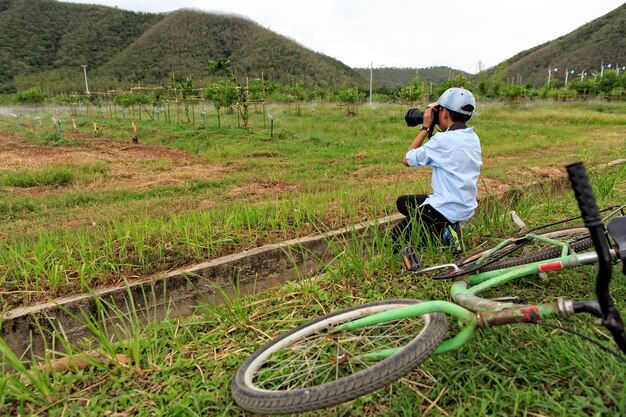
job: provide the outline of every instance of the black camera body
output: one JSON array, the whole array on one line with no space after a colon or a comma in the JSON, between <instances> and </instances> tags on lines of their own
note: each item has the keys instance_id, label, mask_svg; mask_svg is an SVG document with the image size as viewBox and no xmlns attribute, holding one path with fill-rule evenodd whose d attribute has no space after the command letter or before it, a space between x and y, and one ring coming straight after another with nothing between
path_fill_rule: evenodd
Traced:
<instances>
[{"instance_id":1,"label":"black camera body","mask_svg":"<svg viewBox=\"0 0 626 417\"><path fill-rule=\"evenodd\" d=\"M423 124L424 116L425 112L416 108L409 108L405 116L405 119L407 126L412 127L419 126L417 125ZM430 126L431 129L433 129L434 125L439 123L439 111L440 107L436 105L433 109L433 126Z\"/></svg>"}]
</instances>

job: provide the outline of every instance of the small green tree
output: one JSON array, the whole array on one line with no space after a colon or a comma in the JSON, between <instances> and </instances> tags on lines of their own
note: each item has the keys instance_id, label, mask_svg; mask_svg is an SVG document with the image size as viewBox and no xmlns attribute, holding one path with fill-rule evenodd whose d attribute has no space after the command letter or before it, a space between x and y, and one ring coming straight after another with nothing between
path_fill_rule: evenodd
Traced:
<instances>
[{"instance_id":1,"label":"small green tree","mask_svg":"<svg viewBox=\"0 0 626 417\"><path fill-rule=\"evenodd\" d=\"M407 87L402 88L399 93L400 100L411 104L415 102L428 95L428 91L425 85L417 75Z\"/></svg>"},{"instance_id":2,"label":"small green tree","mask_svg":"<svg viewBox=\"0 0 626 417\"><path fill-rule=\"evenodd\" d=\"M232 107L237 101L239 97L239 92L237 87L234 82L226 80L220 80L215 83L208 86L205 92L205 99L212 101L217 111L218 121L218 127L221 126L220 109Z\"/></svg>"},{"instance_id":3,"label":"small green tree","mask_svg":"<svg viewBox=\"0 0 626 417\"><path fill-rule=\"evenodd\" d=\"M519 104L523 102L527 99L526 88L525 86L512 84L502 89L499 93L500 97L504 99L506 103L513 104Z\"/></svg>"},{"instance_id":4,"label":"small green tree","mask_svg":"<svg viewBox=\"0 0 626 417\"><path fill-rule=\"evenodd\" d=\"M244 127L248 127L249 114L248 110L249 104L248 91L248 87L240 85L236 77L232 73L230 67L230 60L209 60L208 63L209 69L209 73L211 76L218 75L222 75L226 77L231 77L232 81L235 85L238 96L234 103L239 115L243 121ZM219 118L219 110L218 112L218 120Z\"/></svg>"},{"instance_id":5,"label":"small green tree","mask_svg":"<svg viewBox=\"0 0 626 417\"><path fill-rule=\"evenodd\" d=\"M301 82L299 82L287 89L287 93L291 98L290 102L295 102L296 106L296 113L299 117L301 114L301 103L307 100L308 94L304 87L304 84Z\"/></svg>"},{"instance_id":6,"label":"small green tree","mask_svg":"<svg viewBox=\"0 0 626 417\"><path fill-rule=\"evenodd\" d=\"M441 86L436 90L436 97L438 97L449 88L458 87L466 89L472 92L475 90L473 83L466 77L462 75L458 75L458 76L451 80L447 80L443 82Z\"/></svg>"},{"instance_id":7,"label":"small green tree","mask_svg":"<svg viewBox=\"0 0 626 417\"><path fill-rule=\"evenodd\" d=\"M179 85L183 83L184 79L183 75L182 74L177 72L178 73L172 73L169 78L169 81L168 88L171 98L178 100L179 90L178 92Z\"/></svg>"},{"instance_id":8,"label":"small green tree","mask_svg":"<svg viewBox=\"0 0 626 417\"><path fill-rule=\"evenodd\" d=\"M185 114L187 118L187 123L191 123L189 115L189 105L190 99L195 96L193 89L193 82L192 77L188 76L183 82L179 83L178 87L182 97L185 108Z\"/></svg>"},{"instance_id":9,"label":"small green tree","mask_svg":"<svg viewBox=\"0 0 626 417\"><path fill-rule=\"evenodd\" d=\"M332 91L327 89L321 88L320 88L315 91L314 96L317 99L321 102L327 101L331 99L332 97Z\"/></svg>"},{"instance_id":10,"label":"small green tree","mask_svg":"<svg viewBox=\"0 0 626 417\"><path fill-rule=\"evenodd\" d=\"M357 88L352 88L342 87L337 93L337 98L347 107L346 116L353 116L357 114L357 104L365 95L364 93L360 93Z\"/></svg>"},{"instance_id":11,"label":"small green tree","mask_svg":"<svg viewBox=\"0 0 626 417\"><path fill-rule=\"evenodd\" d=\"M588 98L593 91L596 87L596 84L593 79L588 79L584 80L576 80L572 81L567 84L567 88L576 92L577 96L583 98L583 99Z\"/></svg>"},{"instance_id":12,"label":"small green tree","mask_svg":"<svg viewBox=\"0 0 626 417\"><path fill-rule=\"evenodd\" d=\"M249 99L256 101L264 100L266 97L266 93L265 84L262 80L258 79L250 82L248 87L249 93Z\"/></svg>"},{"instance_id":13,"label":"small green tree","mask_svg":"<svg viewBox=\"0 0 626 417\"><path fill-rule=\"evenodd\" d=\"M113 101L122 107L127 108L136 105L147 104L152 102L152 98L148 95L144 94L138 94L127 92L121 93L114 96Z\"/></svg>"},{"instance_id":14,"label":"small green tree","mask_svg":"<svg viewBox=\"0 0 626 417\"><path fill-rule=\"evenodd\" d=\"M230 64L230 60L208 60L209 75L213 76L216 75L222 75L226 77L231 76Z\"/></svg>"}]
</instances>

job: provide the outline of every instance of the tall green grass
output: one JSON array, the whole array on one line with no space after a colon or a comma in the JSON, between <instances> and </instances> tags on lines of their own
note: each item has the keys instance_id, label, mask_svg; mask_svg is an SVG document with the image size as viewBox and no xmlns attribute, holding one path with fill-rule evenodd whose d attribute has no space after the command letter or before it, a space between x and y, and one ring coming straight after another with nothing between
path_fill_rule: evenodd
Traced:
<instances>
[{"instance_id":1,"label":"tall green grass","mask_svg":"<svg viewBox=\"0 0 626 417\"><path fill-rule=\"evenodd\" d=\"M236 208L227 207L212 211L200 211L186 215L139 221L114 221L70 234L50 232L42 233L32 238L15 238L10 241L0 241L0 264L6 265L1 278L3 287L10 293L16 292L18 297L0 293L0 299L5 308L56 294L81 291L106 284L109 279L117 280L121 277L156 273L165 266L183 266L220 256L238 249L253 247L306 234L326 231L361 221L360 206L342 205L340 212L333 202L344 199L343 193L328 194L303 195L292 199L284 199ZM369 193L363 196L363 202L372 216L381 217L386 214L386 202Z\"/></svg>"},{"instance_id":2,"label":"tall green grass","mask_svg":"<svg viewBox=\"0 0 626 417\"><path fill-rule=\"evenodd\" d=\"M105 164L100 163L77 166L63 165L49 167L38 170L20 170L0 172L0 186L16 187L23 188L51 186L63 187L71 184L77 181L89 179L98 176L106 174L107 168Z\"/></svg>"}]
</instances>

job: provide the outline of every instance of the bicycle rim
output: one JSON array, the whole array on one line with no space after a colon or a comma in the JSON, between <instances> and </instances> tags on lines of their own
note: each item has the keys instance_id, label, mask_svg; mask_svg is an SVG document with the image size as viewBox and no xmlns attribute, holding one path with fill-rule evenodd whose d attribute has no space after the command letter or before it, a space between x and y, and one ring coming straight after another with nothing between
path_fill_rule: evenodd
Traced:
<instances>
[{"instance_id":1,"label":"bicycle rim","mask_svg":"<svg viewBox=\"0 0 626 417\"><path fill-rule=\"evenodd\" d=\"M231 386L234 399L242 408L261 413L295 413L327 407L347 401L380 388L407 374L432 353L440 343L447 330L447 321L444 313L435 313L380 324L342 333L328 331L334 327L375 313L405 306L417 302L416 300L392 300L365 304L336 312L299 327L270 342L245 361L236 373ZM399 348L397 352L383 360L365 359L364 354Z\"/></svg>"}]
</instances>

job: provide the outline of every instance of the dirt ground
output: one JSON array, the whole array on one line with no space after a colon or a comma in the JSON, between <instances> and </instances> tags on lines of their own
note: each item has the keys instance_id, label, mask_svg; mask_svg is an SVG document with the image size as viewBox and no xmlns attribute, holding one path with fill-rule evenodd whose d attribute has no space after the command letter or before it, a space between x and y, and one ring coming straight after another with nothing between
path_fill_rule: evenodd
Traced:
<instances>
[{"instance_id":1,"label":"dirt ground","mask_svg":"<svg viewBox=\"0 0 626 417\"><path fill-rule=\"evenodd\" d=\"M68 138L80 141L82 146L48 146L35 144L10 133L0 131L0 171L25 170L35 170L62 165L83 166L102 164L106 165L106 178L99 177L90 182L77 183L71 186L72 191L90 191L108 189L126 189L130 190L147 189L156 186L185 184L193 180L218 180L230 172L245 168L236 164L222 166L214 165L180 150L143 144L135 144L112 139L85 137L71 134ZM231 195L250 194L261 196L295 190L296 186L285 181L267 180L260 179L244 187L240 187L231 191ZM21 189L13 188L12 192L23 194L37 194L45 191L36 187ZM202 201L203 206L212 206L214 202ZM55 193L46 186L45 193ZM67 192L67 188L57 192Z\"/></svg>"},{"instance_id":2,"label":"dirt ground","mask_svg":"<svg viewBox=\"0 0 626 417\"><path fill-rule=\"evenodd\" d=\"M44 146L31 143L13 134L3 133L0 136L0 166L4 170L33 170L62 165L74 165L78 166L103 163L107 166L108 188L118 188L133 189L149 187L153 185L175 184L198 178L215 178L224 175L226 170L222 167L211 166L184 152L172 149L141 144L135 144L101 138L89 138L73 137L83 142L84 146ZM93 188L98 188L99 184L91 184Z\"/></svg>"}]
</instances>

